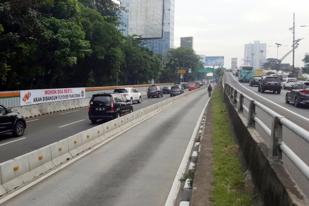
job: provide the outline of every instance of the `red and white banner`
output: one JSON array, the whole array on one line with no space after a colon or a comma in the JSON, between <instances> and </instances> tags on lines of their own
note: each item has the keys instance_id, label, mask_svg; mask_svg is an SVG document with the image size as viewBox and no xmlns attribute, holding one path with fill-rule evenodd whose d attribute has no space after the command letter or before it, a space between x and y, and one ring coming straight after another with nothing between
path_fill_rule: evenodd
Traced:
<instances>
[{"instance_id":1,"label":"red and white banner","mask_svg":"<svg viewBox=\"0 0 309 206\"><path fill-rule=\"evenodd\" d=\"M48 89L28 90L24 90L20 91L20 104L21 106L37 104L53 102L68 100L79 99L85 98L86 96L85 88L63 88L59 89Z\"/></svg>"}]
</instances>

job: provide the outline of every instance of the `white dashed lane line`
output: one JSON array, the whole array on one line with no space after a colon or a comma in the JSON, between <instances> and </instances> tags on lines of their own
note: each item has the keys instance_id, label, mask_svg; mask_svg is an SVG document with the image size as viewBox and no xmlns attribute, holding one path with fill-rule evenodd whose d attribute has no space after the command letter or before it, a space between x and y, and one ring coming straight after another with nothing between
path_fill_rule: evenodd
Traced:
<instances>
[{"instance_id":1,"label":"white dashed lane line","mask_svg":"<svg viewBox=\"0 0 309 206\"><path fill-rule=\"evenodd\" d=\"M21 138L10 141L0 144L0 147L3 146L16 142L18 142L26 139L26 137L21 137Z\"/></svg>"},{"instance_id":2,"label":"white dashed lane line","mask_svg":"<svg viewBox=\"0 0 309 206\"><path fill-rule=\"evenodd\" d=\"M86 120L87 119L83 119L79 120L66 124L60 126L57 128L62 128L76 124L82 122Z\"/></svg>"}]
</instances>

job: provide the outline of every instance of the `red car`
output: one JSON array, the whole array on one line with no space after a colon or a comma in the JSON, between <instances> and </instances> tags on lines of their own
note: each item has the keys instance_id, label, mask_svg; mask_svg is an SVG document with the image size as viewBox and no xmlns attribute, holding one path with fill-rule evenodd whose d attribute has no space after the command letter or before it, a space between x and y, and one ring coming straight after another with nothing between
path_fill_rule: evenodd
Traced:
<instances>
[{"instance_id":1,"label":"red car","mask_svg":"<svg viewBox=\"0 0 309 206\"><path fill-rule=\"evenodd\" d=\"M194 90L198 88L196 83L194 82L192 82L188 84L188 90L190 91Z\"/></svg>"}]
</instances>

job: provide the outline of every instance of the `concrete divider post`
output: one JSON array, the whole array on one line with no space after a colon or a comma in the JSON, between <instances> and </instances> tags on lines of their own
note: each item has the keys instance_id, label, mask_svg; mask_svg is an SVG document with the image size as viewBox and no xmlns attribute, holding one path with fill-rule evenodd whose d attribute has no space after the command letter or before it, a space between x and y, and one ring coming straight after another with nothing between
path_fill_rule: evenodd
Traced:
<instances>
[{"instance_id":1,"label":"concrete divider post","mask_svg":"<svg viewBox=\"0 0 309 206\"><path fill-rule=\"evenodd\" d=\"M282 127L283 127L279 117L275 117L273 121L272 130L272 137L273 143L272 154L274 158L274 159L281 160L282 158L282 153L280 147L280 145L282 141Z\"/></svg>"},{"instance_id":2,"label":"concrete divider post","mask_svg":"<svg viewBox=\"0 0 309 206\"><path fill-rule=\"evenodd\" d=\"M255 127L255 119L254 121L255 113L255 104L253 100L250 100L249 105L249 109L248 118L247 127Z\"/></svg>"}]
</instances>

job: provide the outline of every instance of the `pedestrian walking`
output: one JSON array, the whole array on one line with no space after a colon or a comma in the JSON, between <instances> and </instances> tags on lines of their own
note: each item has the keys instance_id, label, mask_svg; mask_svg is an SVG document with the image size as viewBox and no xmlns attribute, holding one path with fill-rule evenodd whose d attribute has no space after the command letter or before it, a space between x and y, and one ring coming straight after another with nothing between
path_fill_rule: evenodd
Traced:
<instances>
[{"instance_id":1,"label":"pedestrian walking","mask_svg":"<svg viewBox=\"0 0 309 206\"><path fill-rule=\"evenodd\" d=\"M212 87L210 83L209 82L208 89L207 87L209 97L211 97L212 89Z\"/></svg>"}]
</instances>

